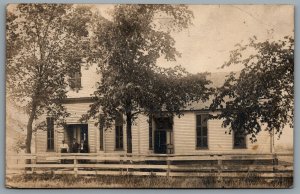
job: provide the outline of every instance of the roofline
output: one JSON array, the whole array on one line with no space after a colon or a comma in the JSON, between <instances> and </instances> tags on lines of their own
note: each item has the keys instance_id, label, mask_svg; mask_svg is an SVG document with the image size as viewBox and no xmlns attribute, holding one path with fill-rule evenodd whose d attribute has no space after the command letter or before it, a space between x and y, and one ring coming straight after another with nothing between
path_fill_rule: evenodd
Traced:
<instances>
[{"instance_id":1,"label":"roofline","mask_svg":"<svg viewBox=\"0 0 300 194\"><path fill-rule=\"evenodd\" d=\"M83 103L92 103L96 101L94 97L78 97L74 98L66 98L62 100L63 105L64 104L68 104ZM208 108L196 109L191 108L189 109L184 109L179 111L184 112L191 112L204 111L211 112L212 110ZM222 109L218 109L214 111L213 112L221 111L220 110ZM168 111L164 111L162 112L166 112Z\"/></svg>"},{"instance_id":2,"label":"roofline","mask_svg":"<svg viewBox=\"0 0 300 194\"><path fill-rule=\"evenodd\" d=\"M64 104L68 104L81 103L90 103L95 102L95 98L91 97L78 97L76 98L67 98L62 100L63 105Z\"/></svg>"}]
</instances>

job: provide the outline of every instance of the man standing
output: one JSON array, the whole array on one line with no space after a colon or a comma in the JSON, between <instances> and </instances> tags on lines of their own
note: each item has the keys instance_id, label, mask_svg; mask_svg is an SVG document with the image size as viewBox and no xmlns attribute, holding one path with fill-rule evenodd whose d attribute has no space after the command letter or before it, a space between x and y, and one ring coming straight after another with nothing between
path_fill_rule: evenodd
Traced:
<instances>
[{"instance_id":1,"label":"man standing","mask_svg":"<svg viewBox=\"0 0 300 194\"><path fill-rule=\"evenodd\" d=\"M69 148L68 144L65 143L65 140L63 140L61 146L60 144L60 149L61 153L68 153L69 152Z\"/></svg>"},{"instance_id":2,"label":"man standing","mask_svg":"<svg viewBox=\"0 0 300 194\"><path fill-rule=\"evenodd\" d=\"M60 144L60 149L61 153L68 153L69 152L69 148L68 144L65 143L65 140L63 140L61 146ZM65 164L66 162L66 160L64 159L60 161L62 162L60 163Z\"/></svg>"},{"instance_id":3,"label":"man standing","mask_svg":"<svg viewBox=\"0 0 300 194\"><path fill-rule=\"evenodd\" d=\"M73 138L72 147L72 148L71 152L74 153L78 153L79 151L79 145L76 140L76 138Z\"/></svg>"}]
</instances>

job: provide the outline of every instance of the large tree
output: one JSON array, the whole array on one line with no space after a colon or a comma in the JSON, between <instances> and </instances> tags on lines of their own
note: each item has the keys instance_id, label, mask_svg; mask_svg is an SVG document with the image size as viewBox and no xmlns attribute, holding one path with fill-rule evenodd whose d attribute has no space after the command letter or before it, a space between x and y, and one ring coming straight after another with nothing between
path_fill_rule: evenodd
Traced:
<instances>
[{"instance_id":1,"label":"large tree","mask_svg":"<svg viewBox=\"0 0 300 194\"><path fill-rule=\"evenodd\" d=\"M26 145L26 153L31 153L31 143L34 121L42 114L50 114L56 119L63 119L67 114L60 101L66 97L66 77L80 65L84 56L83 50L88 33L87 25L91 14L88 8L82 7L75 7L70 4L20 4L16 6L10 5L7 14L7 63L6 67L7 75L7 99L13 100L19 106L25 109L28 115Z\"/></svg>"},{"instance_id":2,"label":"large tree","mask_svg":"<svg viewBox=\"0 0 300 194\"><path fill-rule=\"evenodd\" d=\"M97 27L94 32L95 38L91 48L92 58L101 59L98 63L101 77L97 91L93 94L96 100L87 114L83 116L84 120L92 117L99 118L99 113L103 114L107 121L107 125L113 121L120 112L126 116L127 148L128 153L132 153L132 136L131 132L132 124L139 114L151 115L157 113L167 112L170 116L182 114L181 110L185 108L188 104L195 101L206 100L211 92L208 81L205 73L201 74L193 75L185 71L180 65L173 68L161 68L157 62L158 58L163 57L167 60L175 61L180 54L175 47L175 41L171 33L175 31L180 31L190 26L193 15L187 6L179 5L117 5L111 12L112 20L106 20L100 17Z\"/></svg>"},{"instance_id":3,"label":"large tree","mask_svg":"<svg viewBox=\"0 0 300 194\"><path fill-rule=\"evenodd\" d=\"M227 78L223 86L218 89L213 103L211 107L215 110L219 108L220 112L215 118L224 119L223 126L229 126L230 131L239 132L245 134L251 134L250 139L256 142L256 135L264 128L271 133L276 132L280 138L283 128L287 125L293 127L294 105L294 39L291 37L285 37L281 40L273 41L268 40L260 42L255 37L250 39L249 43L245 45L237 45L237 48L231 52L230 60L223 65L223 67L234 65L242 65L243 69L237 73L231 73Z\"/></svg>"}]
</instances>

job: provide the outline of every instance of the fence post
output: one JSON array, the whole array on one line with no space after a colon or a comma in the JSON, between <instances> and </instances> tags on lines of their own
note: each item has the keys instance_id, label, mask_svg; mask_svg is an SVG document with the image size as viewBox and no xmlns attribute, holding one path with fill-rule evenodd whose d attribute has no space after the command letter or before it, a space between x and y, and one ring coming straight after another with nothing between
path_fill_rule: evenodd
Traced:
<instances>
[{"instance_id":1,"label":"fence post","mask_svg":"<svg viewBox=\"0 0 300 194\"><path fill-rule=\"evenodd\" d=\"M168 158L167 161L167 174L166 174L168 178L170 175L170 170L171 172L170 166L171 162Z\"/></svg>"},{"instance_id":2,"label":"fence post","mask_svg":"<svg viewBox=\"0 0 300 194\"><path fill-rule=\"evenodd\" d=\"M273 171L275 174L276 170L276 166L278 165L278 159L276 154L273 154L273 161L272 159L273 167Z\"/></svg>"},{"instance_id":3,"label":"fence post","mask_svg":"<svg viewBox=\"0 0 300 194\"><path fill-rule=\"evenodd\" d=\"M31 163L36 164L37 158L37 156L35 155L32 161L34 161ZM35 169L35 167L32 167L31 171L32 169L32 173L34 173Z\"/></svg>"},{"instance_id":4,"label":"fence post","mask_svg":"<svg viewBox=\"0 0 300 194\"><path fill-rule=\"evenodd\" d=\"M74 174L76 179L78 175L77 159L77 158L78 157L74 156Z\"/></svg>"},{"instance_id":5,"label":"fence post","mask_svg":"<svg viewBox=\"0 0 300 194\"><path fill-rule=\"evenodd\" d=\"M220 186L222 186L223 178L221 175L222 171L223 166L222 168L223 163L222 165L222 159L219 158L217 162L218 162L218 176L217 181Z\"/></svg>"},{"instance_id":6,"label":"fence post","mask_svg":"<svg viewBox=\"0 0 300 194\"><path fill-rule=\"evenodd\" d=\"M121 166L120 170L120 174L123 175L123 167L124 161L123 163L124 158L123 155L120 155L120 162Z\"/></svg>"}]
</instances>

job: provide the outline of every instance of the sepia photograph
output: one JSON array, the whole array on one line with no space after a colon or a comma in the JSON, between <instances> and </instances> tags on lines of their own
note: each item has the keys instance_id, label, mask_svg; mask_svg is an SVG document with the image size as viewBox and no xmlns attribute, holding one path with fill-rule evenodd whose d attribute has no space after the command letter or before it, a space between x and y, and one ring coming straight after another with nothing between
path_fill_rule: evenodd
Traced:
<instances>
[{"instance_id":1,"label":"sepia photograph","mask_svg":"<svg viewBox=\"0 0 300 194\"><path fill-rule=\"evenodd\" d=\"M244 188L293 188L294 182L294 5L261 5L250 4L246 5L134 4L63 4L30 3L26 4L6 4L6 75L5 188L169 188L201 189Z\"/></svg>"}]
</instances>

